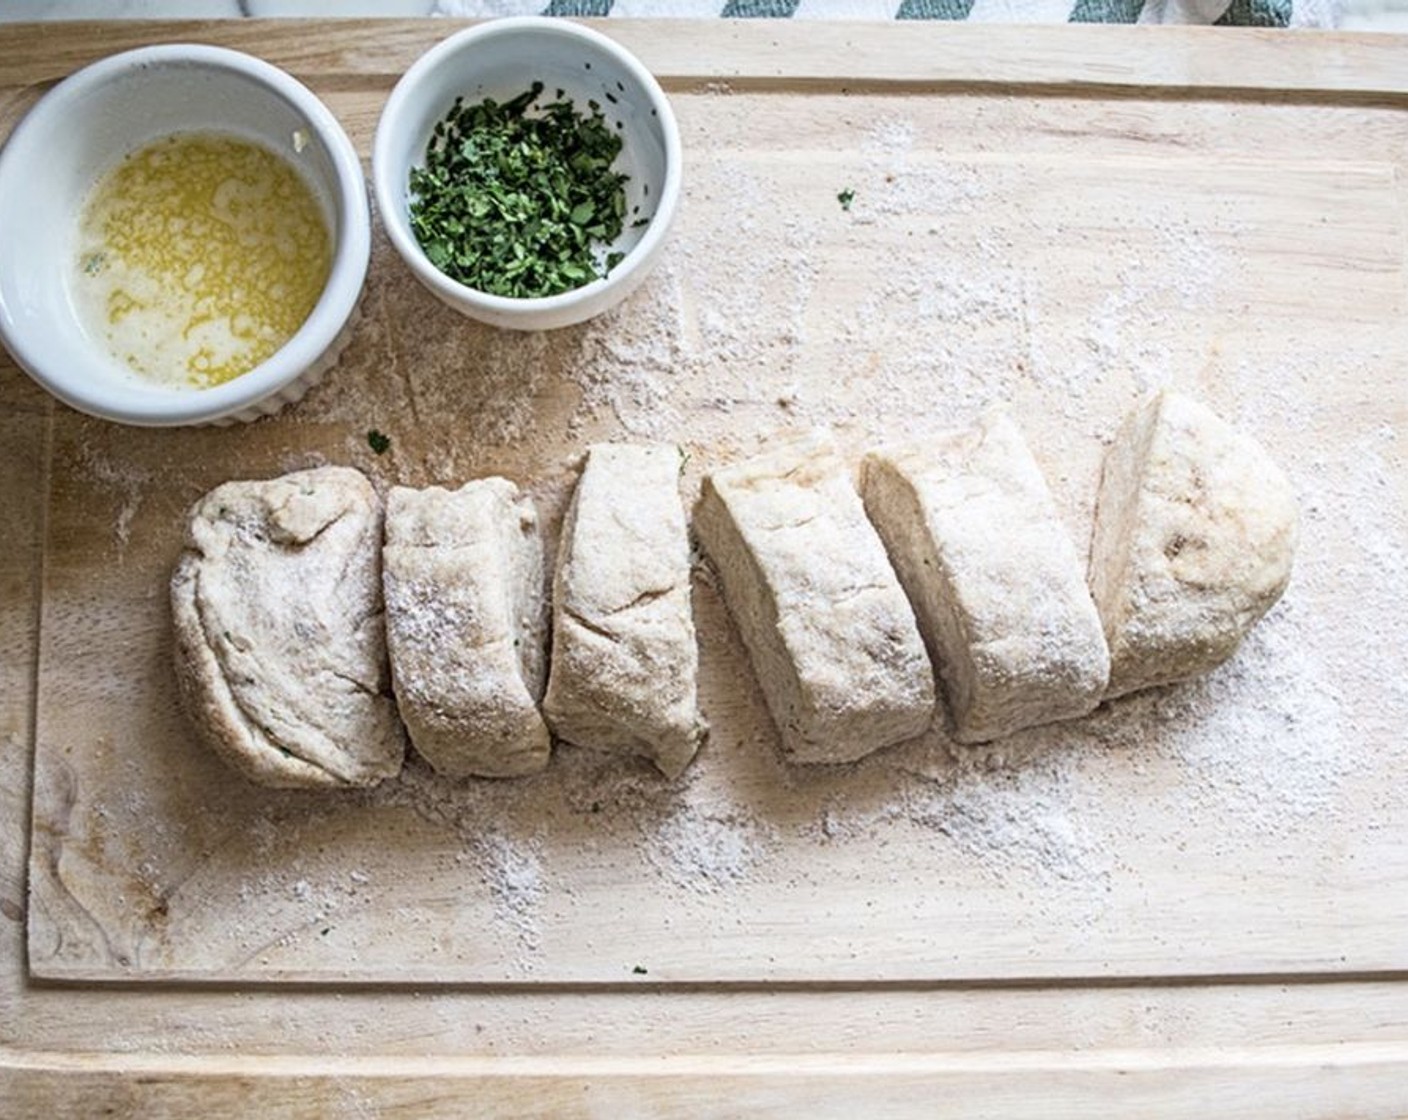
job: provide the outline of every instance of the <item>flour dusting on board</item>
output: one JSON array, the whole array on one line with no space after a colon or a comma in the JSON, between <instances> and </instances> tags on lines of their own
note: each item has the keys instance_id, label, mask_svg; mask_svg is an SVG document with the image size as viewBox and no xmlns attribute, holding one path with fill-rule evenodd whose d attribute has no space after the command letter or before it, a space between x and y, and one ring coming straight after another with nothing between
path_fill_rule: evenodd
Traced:
<instances>
[{"instance_id":1,"label":"flour dusting on board","mask_svg":"<svg viewBox=\"0 0 1408 1120\"><path fill-rule=\"evenodd\" d=\"M502 835L492 834L481 842L482 859L495 901L495 919L515 930L522 949L534 953L541 946L541 929L536 912L544 893L538 845L514 841Z\"/></svg>"},{"instance_id":2,"label":"flour dusting on board","mask_svg":"<svg viewBox=\"0 0 1408 1120\"><path fill-rule=\"evenodd\" d=\"M1072 798L1070 760L1050 755L1022 766L994 768L965 766L955 778L932 789L910 788L903 808L915 823L941 834L997 876L1030 875L1041 881L1062 880L1097 890L1105 889L1114 858L1108 844L1082 819Z\"/></svg>"},{"instance_id":3,"label":"flour dusting on board","mask_svg":"<svg viewBox=\"0 0 1408 1120\"><path fill-rule=\"evenodd\" d=\"M130 542L132 524L143 502L145 489L153 480L151 472L145 468L131 464L125 464L90 447L84 447L80 453L80 464L86 475L103 488L115 493L120 499L113 525L113 538L120 557Z\"/></svg>"},{"instance_id":4,"label":"flour dusting on board","mask_svg":"<svg viewBox=\"0 0 1408 1120\"><path fill-rule=\"evenodd\" d=\"M1252 632L1236 660L1200 682L1169 690L1151 699L1146 714L1162 730L1154 749L1166 751L1187 770L1186 788L1180 793L1210 820L1236 816L1240 830L1284 836L1308 816L1333 807L1336 792L1354 763L1342 697L1329 668L1318 657L1296 599L1285 603L1275 625L1264 625Z\"/></svg>"},{"instance_id":5,"label":"flour dusting on board","mask_svg":"<svg viewBox=\"0 0 1408 1120\"><path fill-rule=\"evenodd\" d=\"M648 860L656 872L675 885L697 893L712 893L746 879L758 858L775 845L775 833L765 822L734 807L699 807L688 804L665 818L656 828L644 830L642 839Z\"/></svg>"}]
</instances>

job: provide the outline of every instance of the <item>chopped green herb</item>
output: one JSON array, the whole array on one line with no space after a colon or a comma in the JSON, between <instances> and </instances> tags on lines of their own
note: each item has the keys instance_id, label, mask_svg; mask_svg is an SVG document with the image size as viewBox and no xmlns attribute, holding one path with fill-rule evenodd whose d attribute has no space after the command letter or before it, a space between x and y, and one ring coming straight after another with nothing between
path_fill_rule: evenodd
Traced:
<instances>
[{"instance_id":1,"label":"chopped green herb","mask_svg":"<svg viewBox=\"0 0 1408 1120\"><path fill-rule=\"evenodd\" d=\"M448 115L434 127L424 166L410 172L412 230L431 263L447 276L477 290L500 296L536 298L566 292L607 274L624 256L620 252L602 253L622 232L627 175L611 170L624 142L607 124L596 101L588 102L588 114L579 113L559 89L556 100L539 106L543 83L535 81L529 90L501 104L490 98L472 106L457 98Z\"/></svg>"},{"instance_id":2,"label":"chopped green herb","mask_svg":"<svg viewBox=\"0 0 1408 1120\"><path fill-rule=\"evenodd\" d=\"M635 965L632 970L633 974L640 975L647 975L648 971L646 968L640 965Z\"/></svg>"},{"instance_id":3,"label":"chopped green herb","mask_svg":"<svg viewBox=\"0 0 1408 1120\"><path fill-rule=\"evenodd\" d=\"M854 189L846 188L837 194L837 199L844 211L850 211L855 195Z\"/></svg>"},{"instance_id":4,"label":"chopped green herb","mask_svg":"<svg viewBox=\"0 0 1408 1120\"><path fill-rule=\"evenodd\" d=\"M367 442L372 451L378 456L384 454L391 446L391 438L374 428L367 432Z\"/></svg>"}]
</instances>

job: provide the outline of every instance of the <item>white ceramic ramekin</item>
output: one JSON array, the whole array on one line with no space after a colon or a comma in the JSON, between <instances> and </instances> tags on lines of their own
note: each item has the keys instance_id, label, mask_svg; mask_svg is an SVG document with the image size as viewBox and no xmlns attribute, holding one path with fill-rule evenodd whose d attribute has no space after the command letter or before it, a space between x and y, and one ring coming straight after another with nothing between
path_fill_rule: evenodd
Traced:
<instances>
[{"instance_id":1,"label":"white ceramic ramekin","mask_svg":"<svg viewBox=\"0 0 1408 1120\"><path fill-rule=\"evenodd\" d=\"M47 93L18 125L0 153L0 228L5 229L5 248L0 253L0 339L20 366L57 397L85 413L133 425L172 426L253 420L299 399L335 361L346 341L368 267L371 222L361 165L350 140L330 111L311 91L277 67L236 51L200 45L163 45L117 54L80 70ZM334 244L331 274L323 293L305 323L283 347L255 369L222 385L203 389L168 388L145 382L110 357L83 329L68 288L80 215L93 185L126 154L167 134L192 131L226 133L257 142L283 156L301 172L323 206Z\"/></svg>"},{"instance_id":2,"label":"white ceramic ramekin","mask_svg":"<svg viewBox=\"0 0 1408 1120\"><path fill-rule=\"evenodd\" d=\"M675 115L658 83L636 58L605 35L564 19L524 17L494 20L450 36L417 60L396 85L381 115L374 143L372 180L379 213L393 246L422 284L446 304L468 316L501 327L526 330L552 329L583 321L619 303L640 285L661 253L678 204L681 186L681 148ZM445 117L457 96L472 104L489 97L502 102L523 92L540 80L550 97L559 88L584 112L590 99L599 103L611 124L620 123L624 146L615 166L626 174L627 211L650 217L647 226L625 230L611 248L627 255L608 275L571 291L545 298L510 298L479 292L447 277L432 265L416 241L409 222L409 173L422 164L434 125Z\"/></svg>"}]
</instances>

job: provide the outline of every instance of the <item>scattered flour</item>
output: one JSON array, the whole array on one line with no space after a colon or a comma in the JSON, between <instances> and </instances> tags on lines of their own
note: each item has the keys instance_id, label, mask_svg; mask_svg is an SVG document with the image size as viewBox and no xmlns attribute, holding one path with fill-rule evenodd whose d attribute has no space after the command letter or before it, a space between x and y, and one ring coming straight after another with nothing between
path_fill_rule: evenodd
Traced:
<instances>
[{"instance_id":1,"label":"scattered flour","mask_svg":"<svg viewBox=\"0 0 1408 1120\"><path fill-rule=\"evenodd\" d=\"M495 901L495 917L498 922L511 928L516 934L523 950L533 954L541 948L541 929L537 913L546 889L543 883L539 845L514 841L500 834L490 834L478 843L480 863L488 880L489 887Z\"/></svg>"},{"instance_id":2,"label":"scattered flour","mask_svg":"<svg viewBox=\"0 0 1408 1120\"><path fill-rule=\"evenodd\" d=\"M1022 767L994 769L975 766L962 767L951 780L928 787L916 786L907 791L902 811L914 823L947 836L962 852L999 878L1020 874L1034 876L1040 881L1063 880L1093 889L1107 890L1113 860L1107 843L1080 816L1071 794L1071 771L1065 759L1049 754Z\"/></svg>"},{"instance_id":3,"label":"scattered flour","mask_svg":"<svg viewBox=\"0 0 1408 1120\"><path fill-rule=\"evenodd\" d=\"M105 489L114 492L121 499L113 521L113 534L119 558L123 555L130 541L133 522L143 502L146 490L153 480L152 472L143 467L119 461L88 446L80 448L78 463L81 469L87 476Z\"/></svg>"},{"instance_id":4,"label":"scattered flour","mask_svg":"<svg viewBox=\"0 0 1408 1120\"><path fill-rule=\"evenodd\" d=\"M760 856L776 844L775 835L766 823L737 809L702 809L686 806L667 817L657 829L644 831L642 836L646 857L658 874L677 886L702 894L712 893L746 879Z\"/></svg>"},{"instance_id":5,"label":"scattered flour","mask_svg":"<svg viewBox=\"0 0 1408 1120\"><path fill-rule=\"evenodd\" d=\"M1330 670L1315 651L1312 626L1294 596L1281 606L1279 615L1253 631L1234 660L1204 680L1162 691L1148 698L1134 714L1160 728L1160 734L1144 746L1173 758L1185 772L1174 807L1202 822L1236 822L1236 831L1289 839L1309 816L1334 808L1339 789L1354 765L1353 743L1343 697Z\"/></svg>"}]
</instances>

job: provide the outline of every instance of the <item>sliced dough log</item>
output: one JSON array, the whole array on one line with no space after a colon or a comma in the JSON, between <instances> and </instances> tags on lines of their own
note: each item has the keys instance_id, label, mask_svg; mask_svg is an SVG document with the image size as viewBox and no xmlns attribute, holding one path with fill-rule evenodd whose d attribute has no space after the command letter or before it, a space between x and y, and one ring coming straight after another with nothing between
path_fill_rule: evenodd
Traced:
<instances>
[{"instance_id":1,"label":"sliced dough log","mask_svg":"<svg viewBox=\"0 0 1408 1120\"><path fill-rule=\"evenodd\" d=\"M748 651L786 753L799 762L845 762L924 732L936 707L933 676L912 612L830 436L819 431L767 455L716 472L705 481L695 523L698 537L717 568L726 600Z\"/></svg>"},{"instance_id":2,"label":"sliced dough log","mask_svg":"<svg viewBox=\"0 0 1408 1120\"><path fill-rule=\"evenodd\" d=\"M1187 679L1208 671L1232 656L1246 632L1279 598L1288 584L1297 535L1297 507L1289 482L1256 441L1235 431L1204 406L1183 395L1166 391L1153 396L1126 419L1105 459L1092 542L1089 578L1113 658L1108 696Z\"/></svg>"},{"instance_id":3,"label":"sliced dough log","mask_svg":"<svg viewBox=\"0 0 1408 1120\"><path fill-rule=\"evenodd\" d=\"M388 643L396 696L414 746L436 771L448 776L512 777L542 770L550 759L550 737L536 705L543 688L547 626L544 565L537 516L532 501L507 479L489 478L471 482L457 490L393 488L388 495L384 567Z\"/></svg>"},{"instance_id":4,"label":"sliced dough log","mask_svg":"<svg viewBox=\"0 0 1408 1120\"><path fill-rule=\"evenodd\" d=\"M883 540L913 606L943 684L958 741L983 743L1031 726L1084 715L1099 703L1107 680L1109 659L1097 612L1086 586L1079 554L1063 526L1044 479L1016 424L997 412L971 430L941 436L923 447L882 450L866 456L863 466L864 507Z\"/></svg>"},{"instance_id":5,"label":"sliced dough log","mask_svg":"<svg viewBox=\"0 0 1408 1120\"><path fill-rule=\"evenodd\" d=\"M675 777L690 763L708 729L697 709L698 652L692 616L688 527L678 490L681 455L675 446L601 444L591 448L565 521L553 589L554 627L551 674L543 710L560 738L580 746L639 754L649 758L668 776Z\"/></svg>"},{"instance_id":6,"label":"sliced dough log","mask_svg":"<svg viewBox=\"0 0 1408 1120\"><path fill-rule=\"evenodd\" d=\"M391 700L384 641L380 576L381 506L367 479L350 468L320 468L265 481L237 481L218 486L193 507L171 590L175 637L175 667L182 700L200 737L232 766L257 783L277 788L371 786L399 772L404 754L404 733Z\"/></svg>"}]
</instances>

